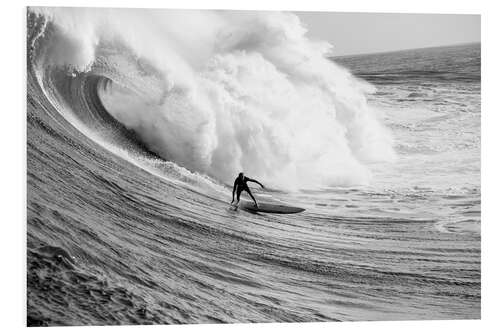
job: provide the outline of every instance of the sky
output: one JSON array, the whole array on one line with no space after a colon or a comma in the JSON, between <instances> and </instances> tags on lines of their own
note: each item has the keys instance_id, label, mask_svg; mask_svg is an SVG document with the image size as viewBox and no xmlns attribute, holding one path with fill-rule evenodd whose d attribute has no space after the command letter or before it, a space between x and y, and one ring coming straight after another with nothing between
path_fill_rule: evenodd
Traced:
<instances>
[{"instance_id":1,"label":"sky","mask_svg":"<svg viewBox=\"0 0 500 333\"><path fill-rule=\"evenodd\" d=\"M308 30L308 34L311 38L329 41L334 47L333 52L334 56L368 53L372 53L407 49L476 42L480 42L480 15L448 14L411 14L377 13L346 13L324 12L296 12Z\"/></svg>"}]
</instances>

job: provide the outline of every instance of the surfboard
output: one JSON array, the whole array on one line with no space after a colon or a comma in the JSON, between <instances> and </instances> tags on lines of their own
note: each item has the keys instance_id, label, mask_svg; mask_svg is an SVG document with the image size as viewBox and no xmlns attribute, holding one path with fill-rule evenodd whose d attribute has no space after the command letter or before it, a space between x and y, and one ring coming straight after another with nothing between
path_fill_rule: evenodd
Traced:
<instances>
[{"instance_id":1,"label":"surfboard","mask_svg":"<svg viewBox=\"0 0 500 333\"><path fill-rule=\"evenodd\" d=\"M252 212L272 213L277 214L290 214L299 213L305 211L303 208L290 206L279 204L263 203L259 203L259 208L255 207L254 202L240 202L239 208Z\"/></svg>"}]
</instances>

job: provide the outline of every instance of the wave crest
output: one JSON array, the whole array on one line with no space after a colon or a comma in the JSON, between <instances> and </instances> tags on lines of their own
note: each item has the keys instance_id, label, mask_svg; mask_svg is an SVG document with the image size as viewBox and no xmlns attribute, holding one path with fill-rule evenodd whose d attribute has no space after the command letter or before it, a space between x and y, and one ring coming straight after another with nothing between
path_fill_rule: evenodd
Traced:
<instances>
[{"instance_id":1,"label":"wave crest","mask_svg":"<svg viewBox=\"0 0 500 333\"><path fill-rule=\"evenodd\" d=\"M238 172L244 171L272 186L284 189L314 188L337 184L347 185L365 183L371 178L368 163L376 161L392 161L395 157L392 137L376 118L375 112L368 104L365 95L374 88L355 78L347 71L326 58L330 45L324 42L312 41L306 37L306 30L296 15L276 12L245 12L52 8L30 8L34 12L50 21L55 30L47 38L42 66L64 67L88 75L103 75L109 80L99 85L98 94L106 111L127 128L135 132L148 149L165 158L193 171L204 173L225 182L231 181Z\"/></svg>"}]
</instances>

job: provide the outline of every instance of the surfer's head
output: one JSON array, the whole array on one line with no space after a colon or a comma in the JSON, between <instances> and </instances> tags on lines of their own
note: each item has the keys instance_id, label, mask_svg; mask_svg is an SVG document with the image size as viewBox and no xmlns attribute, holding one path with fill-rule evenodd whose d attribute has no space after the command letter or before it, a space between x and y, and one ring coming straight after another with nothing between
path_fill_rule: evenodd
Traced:
<instances>
[{"instance_id":1,"label":"surfer's head","mask_svg":"<svg viewBox=\"0 0 500 333\"><path fill-rule=\"evenodd\" d=\"M244 176L244 173L242 172L240 172L238 176L241 180Z\"/></svg>"}]
</instances>

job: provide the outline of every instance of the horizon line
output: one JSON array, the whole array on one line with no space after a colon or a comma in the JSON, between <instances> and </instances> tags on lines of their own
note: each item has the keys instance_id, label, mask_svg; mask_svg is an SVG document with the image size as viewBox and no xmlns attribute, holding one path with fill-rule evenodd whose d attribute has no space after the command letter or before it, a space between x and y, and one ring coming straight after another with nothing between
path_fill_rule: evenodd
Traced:
<instances>
[{"instance_id":1,"label":"horizon line","mask_svg":"<svg viewBox=\"0 0 500 333\"><path fill-rule=\"evenodd\" d=\"M436 48L449 47L466 45L475 44L481 44L481 41L473 41L471 42L456 43L450 44L446 44L434 46L428 46L412 48L397 49L391 50L380 51L372 52L368 52L356 53L340 55L335 55L327 56L327 58L353 57L356 56L373 55L377 54L394 53L415 50L429 49Z\"/></svg>"}]
</instances>

